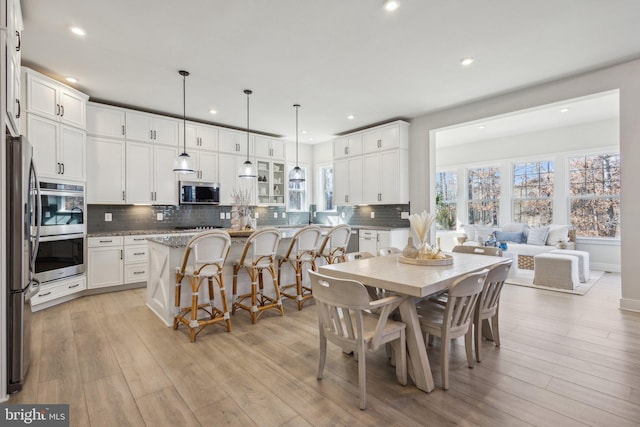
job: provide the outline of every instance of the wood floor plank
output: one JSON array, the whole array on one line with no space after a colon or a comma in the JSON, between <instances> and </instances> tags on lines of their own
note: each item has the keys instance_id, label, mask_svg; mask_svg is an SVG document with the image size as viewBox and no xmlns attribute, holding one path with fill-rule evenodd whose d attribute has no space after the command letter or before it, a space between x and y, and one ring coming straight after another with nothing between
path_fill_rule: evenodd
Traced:
<instances>
[{"instance_id":1,"label":"wood floor plank","mask_svg":"<svg viewBox=\"0 0 640 427\"><path fill-rule=\"evenodd\" d=\"M115 426L137 426L144 425L143 419L138 409L136 402L131 394L126 381L121 373L107 377L102 377L90 382L84 383L84 388L85 396L90 417L91 426L95 427L100 426L110 427Z\"/></svg>"},{"instance_id":2,"label":"wood floor plank","mask_svg":"<svg viewBox=\"0 0 640 427\"><path fill-rule=\"evenodd\" d=\"M193 427L201 426L192 412L176 390L172 386L144 396L136 400L146 425L151 426L159 426L163 425L170 426Z\"/></svg>"},{"instance_id":3,"label":"wood floor plank","mask_svg":"<svg viewBox=\"0 0 640 427\"><path fill-rule=\"evenodd\" d=\"M232 398L226 398L216 402L209 406L202 407L193 413L199 422L204 427L208 427L227 426L232 427L259 426L249 418L242 408L240 408ZM306 425L302 423L299 425Z\"/></svg>"}]
</instances>

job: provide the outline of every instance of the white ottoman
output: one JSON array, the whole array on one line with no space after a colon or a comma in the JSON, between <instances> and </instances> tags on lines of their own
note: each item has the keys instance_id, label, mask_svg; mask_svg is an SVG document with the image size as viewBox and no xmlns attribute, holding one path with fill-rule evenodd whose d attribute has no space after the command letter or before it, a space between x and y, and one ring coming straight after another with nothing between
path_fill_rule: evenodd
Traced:
<instances>
[{"instance_id":1,"label":"white ottoman","mask_svg":"<svg viewBox=\"0 0 640 427\"><path fill-rule=\"evenodd\" d=\"M570 250L563 250L559 249L557 250L553 250L548 253L552 253L566 255L570 255L578 257L579 261L578 269L579 277L580 282L587 282L590 277L590 273L589 252L584 251Z\"/></svg>"},{"instance_id":2,"label":"white ottoman","mask_svg":"<svg viewBox=\"0 0 640 427\"><path fill-rule=\"evenodd\" d=\"M533 283L537 285L573 290L579 283L579 278L578 269L579 261L578 257L571 255L555 254L550 252L534 256L534 278Z\"/></svg>"}]
</instances>

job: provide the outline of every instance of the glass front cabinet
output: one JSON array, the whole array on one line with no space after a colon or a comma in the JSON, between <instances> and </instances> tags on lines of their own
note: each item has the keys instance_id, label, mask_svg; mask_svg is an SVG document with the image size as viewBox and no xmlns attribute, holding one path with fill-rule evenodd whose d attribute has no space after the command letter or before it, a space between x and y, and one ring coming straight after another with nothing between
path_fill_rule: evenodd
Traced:
<instances>
[{"instance_id":1,"label":"glass front cabinet","mask_svg":"<svg viewBox=\"0 0 640 427\"><path fill-rule=\"evenodd\" d=\"M263 160L257 160L257 164L258 204L283 205L285 204L286 187L285 162L275 162Z\"/></svg>"}]
</instances>

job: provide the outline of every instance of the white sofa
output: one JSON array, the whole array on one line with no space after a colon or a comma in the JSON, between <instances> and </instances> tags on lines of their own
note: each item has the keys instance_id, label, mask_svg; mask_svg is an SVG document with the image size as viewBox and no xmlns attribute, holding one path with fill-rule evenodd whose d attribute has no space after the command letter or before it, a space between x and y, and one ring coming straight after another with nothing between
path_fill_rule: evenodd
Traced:
<instances>
[{"instance_id":1,"label":"white sofa","mask_svg":"<svg viewBox=\"0 0 640 427\"><path fill-rule=\"evenodd\" d=\"M525 224L517 223L513 223L498 227L479 225L465 225L461 228L463 232L462 245L482 245L492 237L499 243L503 241L507 243L507 249L518 253L518 268L533 270L534 265L533 259L536 255L549 252L558 249L575 249L575 233L570 225L551 225L544 227L530 227Z\"/></svg>"}]
</instances>

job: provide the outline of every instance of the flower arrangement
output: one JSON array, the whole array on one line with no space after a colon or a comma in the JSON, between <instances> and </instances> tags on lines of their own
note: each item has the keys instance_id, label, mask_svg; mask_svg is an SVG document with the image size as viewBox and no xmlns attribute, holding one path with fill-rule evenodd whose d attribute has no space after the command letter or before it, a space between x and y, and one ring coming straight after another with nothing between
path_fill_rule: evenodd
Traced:
<instances>
[{"instance_id":1,"label":"flower arrangement","mask_svg":"<svg viewBox=\"0 0 640 427\"><path fill-rule=\"evenodd\" d=\"M231 229L237 230L238 229L249 228L251 227L249 219L251 214L250 207L249 207L251 200L251 191L248 189L238 189L234 188L231 192L231 197L233 201L233 206L231 212Z\"/></svg>"},{"instance_id":2,"label":"flower arrangement","mask_svg":"<svg viewBox=\"0 0 640 427\"><path fill-rule=\"evenodd\" d=\"M436 215L425 211L419 214L413 214L409 216L410 225L413 231L421 242L418 251L418 259L439 259L444 258L444 255L439 248L432 248L428 241L429 231L436 219Z\"/></svg>"}]
</instances>

